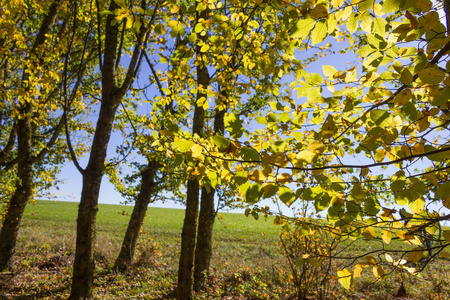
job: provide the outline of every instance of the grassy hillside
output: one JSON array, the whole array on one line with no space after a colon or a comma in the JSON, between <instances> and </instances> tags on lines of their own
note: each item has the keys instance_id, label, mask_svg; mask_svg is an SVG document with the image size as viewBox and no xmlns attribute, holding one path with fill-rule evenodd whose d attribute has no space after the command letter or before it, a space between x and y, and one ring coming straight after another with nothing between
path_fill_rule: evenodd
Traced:
<instances>
[{"instance_id":1,"label":"grassy hillside","mask_svg":"<svg viewBox=\"0 0 450 300\"><path fill-rule=\"evenodd\" d=\"M129 206L101 204L98 211L96 248L94 256L96 261L95 282L95 296L99 299L169 299L175 290L181 231L184 214L184 210L149 207L138 245L133 268L125 275L112 273L110 269L118 252L133 208ZM215 224L212 262L209 280L205 291L197 295L198 299L294 299L296 292L290 267L283 253L279 236L280 226L273 226L273 218L256 220L242 214L220 213ZM14 277L0 277L0 299L65 299L70 292L71 267L73 262L77 211L77 203L67 202L37 201L35 205L28 205L23 220L17 252L17 269ZM448 260L439 260L428 267L422 277L412 277L405 274L394 274L378 282L374 280L371 270L367 269L351 291L346 291L336 282L336 269L332 269L328 291L328 299L391 299L399 286L399 281L404 281L411 299L450 299L450 276ZM345 250L350 254L366 251L374 245L360 240ZM322 268L312 268L302 282L313 282L318 279ZM327 247L324 239L317 242L318 247ZM312 296L316 289L313 285L308 291ZM336 261L341 267L349 262Z\"/></svg>"}]
</instances>

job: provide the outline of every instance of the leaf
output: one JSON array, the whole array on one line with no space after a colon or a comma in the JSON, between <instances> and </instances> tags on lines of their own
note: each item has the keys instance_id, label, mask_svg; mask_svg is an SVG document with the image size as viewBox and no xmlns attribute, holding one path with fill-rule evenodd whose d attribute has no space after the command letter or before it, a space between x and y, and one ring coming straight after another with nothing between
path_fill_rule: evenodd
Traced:
<instances>
[{"instance_id":1,"label":"leaf","mask_svg":"<svg viewBox=\"0 0 450 300\"><path fill-rule=\"evenodd\" d=\"M194 144L194 142L189 140L181 139L177 139L172 145L173 150L181 152L186 152L190 150Z\"/></svg>"},{"instance_id":2,"label":"leaf","mask_svg":"<svg viewBox=\"0 0 450 300\"><path fill-rule=\"evenodd\" d=\"M450 242L450 230L444 230L443 232L442 230L442 235L447 242Z\"/></svg>"},{"instance_id":3,"label":"leaf","mask_svg":"<svg viewBox=\"0 0 450 300\"><path fill-rule=\"evenodd\" d=\"M254 183L247 189L245 194L246 202L250 204L254 204L259 201L263 193L263 191L261 185L258 183Z\"/></svg>"},{"instance_id":4,"label":"leaf","mask_svg":"<svg viewBox=\"0 0 450 300\"><path fill-rule=\"evenodd\" d=\"M439 70L432 67L428 67L419 71L418 74L420 80L425 83L432 84L438 84L442 82L444 80L445 76L445 72Z\"/></svg>"},{"instance_id":5,"label":"leaf","mask_svg":"<svg viewBox=\"0 0 450 300\"><path fill-rule=\"evenodd\" d=\"M393 100L396 107L401 106L402 106L407 103L412 99L412 93L410 89L405 89L395 96Z\"/></svg>"},{"instance_id":6,"label":"leaf","mask_svg":"<svg viewBox=\"0 0 450 300\"><path fill-rule=\"evenodd\" d=\"M364 230L363 235L366 240L371 240L372 238L376 238L376 236L377 236L375 231L373 227L368 227Z\"/></svg>"},{"instance_id":7,"label":"leaf","mask_svg":"<svg viewBox=\"0 0 450 300\"><path fill-rule=\"evenodd\" d=\"M362 12L366 11L372 8L374 4L374 0L360 0L358 4L358 9L361 13Z\"/></svg>"},{"instance_id":8,"label":"leaf","mask_svg":"<svg viewBox=\"0 0 450 300\"><path fill-rule=\"evenodd\" d=\"M409 208L411 212L415 214L419 214L422 213L425 207L425 200L421 197L420 197L414 201L410 202L409 204Z\"/></svg>"},{"instance_id":9,"label":"leaf","mask_svg":"<svg viewBox=\"0 0 450 300\"><path fill-rule=\"evenodd\" d=\"M423 255L423 249L419 247L416 247L409 252L408 253L408 260L413 263L415 263L422 259Z\"/></svg>"},{"instance_id":10,"label":"leaf","mask_svg":"<svg viewBox=\"0 0 450 300\"><path fill-rule=\"evenodd\" d=\"M203 147L198 144L194 144L190 149L192 152L192 157L197 158L195 157L200 157L202 153Z\"/></svg>"},{"instance_id":11,"label":"leaf","mask_svg":"<svg viewBox=\"0 0 450 300\"><path fill-rule=\"evenodd\" d=\"M373 266L373 273L377 279L379 279L383 276L384 276L385 273L383 269L380 265L377 265Z\"/></svg>"},{"instance_id":12,"label":"leaf","mask_svg":"<svg viewBox=\"0 0 450 300\"><path fill-rule=\"evenodd\" d=\"M125 4L124 0L114 0L115 3L121 7L125 9L127 8L126 4Z\"/></svg>"},{"instance_id":13,"label":"leaf","mask_svg":"<svg viewBox=\"0 0 450 300\"><path fill-rule=\"evenodd\" d=\"M416 1L415 2L415 6L423 12L429 12L433 5L431 1L429 0L418 0Z\"/></svg>"},{"instance_id":14,"label":"leaf","mask_svg":"<svg viewBox=\"0 0 450 300\"><path fill-rule=\"evenodd\" d=\"M244 131L244 129L242 125L242 122L238 116L237 116L233 113L228 113L224 118L225 127L232 137L237 138L241 137Z\"/></svg>"},{"instance_id":15,"label":"leaf","mask_svg":"<svg viewBox=\"0 0 450 300\"><path fill-rule=\"evenodd\" d=\"M318 4L312 9L309 16L314 19L319 19L327 16L328 14L328 10L326 6L322 4Z\"/></svg>"},{"instance_id":16,"label":"leaf","mask_svg":"<svg viewBox=\"0 0 450 300\"><path fill-rule=\"evenodd\" d=\"M287 206L289 207L294 202L296 198L295 195L291 189L285 186L280 186L279 189L279 197L282 202Z\"/></svg>"},{"instance_id":17,"label":"leaf","mask_svg":"<svg viewBox=\"0 0 450 300\"><path fill-rule=\"evenodd\" d=\"M296 157L297 159L305 162L309 164L314 162L315 159L317 155L315 152L308 150L304 150L300 152L299 152Z\"/></svg>"},{"instance_id":18,"label":"leaf","mask_svg":"<svg viewBox=\"0 0 450 300\"><path fill-rule=\"evenodd\" d=\"M357 14L353 12L354 13L351 13L346 23L347 29L350 33L354 33L358 27L358 24L359 18Z\"/></svg>"},{"instance_id":19,"label":"leaf","mask_svg":"<svg viewBox=\"0 0 450 300\"><path fill-rule=\"evenodd\" d=\"M305 39L311 32L311 31L316 23L316 20L315 20L311 18L307 18L305 19L300 19L294 26L291 30L290 33L290 37L293 38L300 38Z\"/></svg>"},{"instance_id":20,"label":"leaf","mask_svg":"<svg viewBox=\"0 0 450 300\"><path fill-rule=\"evenodd\" d=\"M363 271L363 266L364 268L365 264L359 263L355 265L353 274L353 278L357 278L361 276Z\"/></svg>"},{"instance_id":21,"label":"leaf","mask_svg":"<svg viewBox=\"0 0 450 300\"><path fill-rule=\"evenodd\" d=\"M253 161L255 162L260 161L260 157L259 152L252 148L247 146L245 146L240 149L240 155L244 161Z\"/></svg>"},{"instance_id":22,"label":"leaf","mask_svg":"<svg viewBox=\"0 0 450 300\"><path fill-rule=\"evenodd\" d=\"M387 29L387 22L386 20L382 18L377 17L373 20L372 25L372 32L377 34L384 38L386 37L388 32L387 33L386 27Z\"/></svg>"},{"instance_id":23,"label":"leaf","mask_svg":"<svg viewBox=\"0 0 450 300\"><path fill-rule=\"evenodd\" d=\"M384 1L383 1L381 10L384 14L385 13L389 14L399 10L401 1L397 0L386 0Z\"/></svg>"},{"instance_id":24,"label":"leaf","mask_svg":"<svg viewBox=\"0 0 450 300\"><path fill-rule=\"evenodd\" d=\"M311 37L312 45L315 45L321 42L327 37L328 29L328 24L326 20L320 20L315 26L311 33Z\"/></svg>"},{"instance_id":25,"label":"leaf","mask_svg":"<svg viewBox=\"0 0 450 300\"><path fill-rule=\"evenodd\" d=\"M262 183L268 178L263 174L265 173L261 172L258 168L248 175L248 179L254 181L261 183Z\"/></svg>"},{"instance_id":26,"label":"leaf","mask_svg":"<svg viewBox=\"0 0 450 300\"><path fill-rule=\"evenodd\" d=\"M350 272L346 269L341 270L343 271L338 271L337 274L339 283L346 289L349 290L352 284L352 280L353 280L351 272Z\"/></svg>"},{"instance_id":27,"label":"leaf","mask_svg":"<svg viewBox=\"0 0 450 300\"><path fill-rule=\"evenodd\" d=\"M227 149L228 149L231 143L230 140L220 135L215 135L212 137L214 144L220 149L218 150L223 151Z\"/></svg>"},{"instance_id":28,"label":"leaf","mask_svg":"<svg viewBox=\"0 0 450 300\"><path fill-rule=\"evenodd\" d=\"M333 75L337 73L337 69L335 67L328 65L322 65L322 70L324 75L330 80L334 80L334 79Z\"/></svg>"},{"instance_id":29,"label":"leaf","mask_svg":"<svg viewBox=\"0 0 450 300\"><path fill-rule=\"evenodd\" d=\"M385 244L389 244L391 240L391 232L386 230L382 230L381 234L382 240L383 240Z\"/></svg>"}]
</instances>

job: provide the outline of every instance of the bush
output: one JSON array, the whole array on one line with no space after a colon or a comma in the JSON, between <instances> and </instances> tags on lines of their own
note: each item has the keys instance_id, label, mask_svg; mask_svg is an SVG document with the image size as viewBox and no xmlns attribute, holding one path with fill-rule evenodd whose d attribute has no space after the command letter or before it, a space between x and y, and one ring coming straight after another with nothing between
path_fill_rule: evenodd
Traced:
<instances>
[{"instance_id":1,"label":"bush","mask_svg":"<svg viewBox=\"0 0 450 300\"><path fill-rule=\"evenodd\" d=\"M321 229L323 224L321 220L309 218L302 218L298 219L292 219L289 223L286 219L282 219L283 229L280 233L280 240L279 245L288 264L287 268L288 272L279 275L285 277L284 280L290 281L297 294L298 299L326 299L333 298L337 284L335 275L337 270L335 256L338 243L326 230Z\"/></svg>"}]
</instances>

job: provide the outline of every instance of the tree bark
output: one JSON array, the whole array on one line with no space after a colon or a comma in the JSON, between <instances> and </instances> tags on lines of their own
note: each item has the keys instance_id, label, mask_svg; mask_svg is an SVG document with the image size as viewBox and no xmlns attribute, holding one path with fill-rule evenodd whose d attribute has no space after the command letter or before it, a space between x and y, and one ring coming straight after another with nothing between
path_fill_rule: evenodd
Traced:
<instances>
[{"instance_id":1,"label":"tree bark","mask_svg":"<svg viewBox=\"0 0 450 300\"><path fill-rule=\"evenodd\" d=\"M31 141L31 104L27 101L20 110L20 114L25 116L17 121L18 155L17 167L18 169L15 191L10 201L0 233L0 271L13 270L14 262L14 256L21 219L28 200L32 197L33 179L32 148Z\"/></svg>"},{"instance_id":2,"label":"tree bark","mask_svg":"<svg viewBox=\"0 0 450 300\"><path fill-rule=\"evenodd\" d=\"M178 299L182 300L187 299L192 299L193 295L193 272L195 251L197 224L199 205L200 185L196 178L188 180L187 185L186 209L182 232L181 249L178 274ZM196 53L198 62L196 67L197 75L197 82L198 90L196 100L198 101L203 98L207 99L207 90L209 83L209 76L207 68L204 64L199 46L197 46ZM192 133L201 137L203 135L205 112L203 106L196 103L194 112ZM207 19L208 12L205 10L197 14L197 20L203 19ZM205 42L207 38L206 34L202 37L199 33L197 37Z\"/></svg>"},{"instance_id":3,"label":"tree bark","mask_svg":"<svg viewBox=\"0 0 450 300\"><path fill-rule=\"evenodd\" d=\"M14 256L20 224L26 205L32 196L34 183L33 176L32 122L31 121L33 110L31 97L18 104L19 116L16 121L17 139L17 168L18 168L16 185L14 193L9 203L0 233L0 271L12 270L14 265ZM51 29L57 14L59 4L59 0L57 0L50 5L49 9L42 22L37 35L30 52L28 59L34 59L36 56L36 49L45 43L46 39L46 35ZM28 69L24 69L22 82L26 83L30 75Z\"/></svg>"},{"instance_id":4,"label":"tree bark","mask_svg":"<svg viewBox=\"0 0 450 300\"><path fill-rule=\"evenodd\" d=\"M142 173L141 186L139 194L136 200L122 245L121 250L116 260L114 267L115 270L121 272L126 272L132 263L135 252L135 249L139 235L147 210L149 204L156 185L154 179L159 168L159 163L154 161L149 163L147 167Z\"/></svg>"},{"instance_id":5,"label":"tree bark","mask_svg":"<svg viewBox=\"0 0 450 300\"><path fill-rule=\"evenodd\" d=\"M212 254L212 248L213 228L216 214L214 202L215 196L215 189L211 187L203 187L201 193L201 200L198 227L198 232L195 256L194 281L194 290L197 292L201 290L204 284L205 278L209 275L210 262ZM214 128L214 132L217 134L224 134L224 118L226 110L215 109ZM218 105L222 99L220 99L216 104Z\"/></svg>"},{"instance_id":6,"label":"tree bark","mask_svg":"<svg viewBox=\"0 0 450 300\"><path fill-rule=\"evenodd\" d=\"M117 22L115 22L115 15L108 15L105 26L105 40L102 70L102 98L99 115L87 167L82 171L83 179L83 184L77 219L77 227L76 250L73 271L70 300L92 299L94 266L93 251L95 240L95 226L98 207L98 200L101 182L104 172L107 150L117 109L133 81L140 64L142 39L146 34L142 25L130 62L127 73L121 87L116 86L116 65L118 40L119 32ZM115 1L110 1L109 11L113 11L119 7Z\"/></svg>"}]
</instances>

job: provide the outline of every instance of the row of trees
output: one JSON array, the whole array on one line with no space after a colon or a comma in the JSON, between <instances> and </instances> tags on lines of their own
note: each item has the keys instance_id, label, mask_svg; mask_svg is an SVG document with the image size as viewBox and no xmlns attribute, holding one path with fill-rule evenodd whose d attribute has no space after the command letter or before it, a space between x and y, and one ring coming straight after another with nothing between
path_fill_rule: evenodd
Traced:
<instances>
[{"instance_id":1,"label":"row of trees","mask_svg":"<svg viewBox=\"0 0 450 300\"><path fill-rule=\"evenodd\" d=\"M447 53L450 45L446 27L438 13L444 3L434 4L428 0L281 1L277 0L233 1L120 1L2 1L0 26L5 34L0 40L0 62L3 68L0 106L1 146L0 158L2 181L1 202L4 207L0 237L0 270L13 269L18 230L25 206L37 193L57 184L57 171L68 158L75 164L83 179L77 223L76 250L70 299L92 299L94 268L95 225L101 179L107 173L120 192L136 203L114 270L125 272L131 265L135 247L148 205L155 196L164 192L181 197L185 189L186 214L183 226L178 277L178 299L192 299L193 291L201 289L209 269L216 198L241 199L251 206L266 198L277 198L289 206L298 201L312 201L317 212L326 211L328 223L301 221L306 233L313 227L331 233L337 239L354 238L377 239L374 227L382 227L382 243L388 244L394 235L415 247L402 253L422 253L418 241L422 228L434 233L439 222L449 218L448 131L449 114ZM346 269L340 271L341 283L346 287L362 268L372 266L376 277L382 276L381 259L370 258L356 265L353 274ZM121 133L125 142L117 148L116 159L108 159L107 150L113 132ZM395 215L394 205L407 207L412 214L409 227L405 228ZM450 240L449 231L444 231L444 238L435 253L443 253ZM348 67L331 63L329 56L348 59ZM79 157L86 155L87 165L82 168ZM393 268L407 267L391 259ZM312 68L322 63L322 75ZM384 246L378 252L389 254ZM417 260L418 255L410 255L411 260Z\"/></svg>"}]
</instances>

